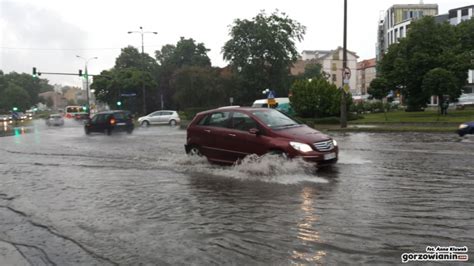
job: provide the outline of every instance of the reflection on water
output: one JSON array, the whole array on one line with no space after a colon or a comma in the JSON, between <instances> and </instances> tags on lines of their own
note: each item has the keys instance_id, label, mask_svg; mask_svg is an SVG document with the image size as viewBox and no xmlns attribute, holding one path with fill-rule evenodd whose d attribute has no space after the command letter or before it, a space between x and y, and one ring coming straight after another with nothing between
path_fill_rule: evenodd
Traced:
<instances>
[{"instance_id":1,"label":"reflection on water","mask_svg":"<svg viewBox=\"0 0 474 266\"><path fill-rule=\"evenodd\" d=\"M322 263L325 256L326 252L322 250L318 250L311 252L314 246L321 242L319 233L316 229L316 224L319 220L318 214L316 214L314 198L314 187L305 186L302 190L300 195L302 199L301 207L300 207L303 212L303 218L298 222L297 227L298 233L297 238L302 241L302 244L310 248L307 252L303 252L300 250L293 250L292 254L292 258L294 261L298 261L306 263L313 263L318 264Z\"/></svg>"},{"instance_id":2,"label":"reflection on water","mask_svg":"<svg viewBox=\"0 0 474 266\"><path fill-rule=\"evenodd\" d=\"M9 129L15 137L0 138L0 198L12 198L10 204L36 222L52 226L54 232L62 233L117 263L125 265L214 265L300 265L366 265L400 264L401 253L423 251L427 245L464 246L474 243L474 230L472 223L474 176L473 140L447 134L334 134L340 145L340 161L334 167L318 169L299 160L287 161L276 158L249 158L234 166L211 165L206 159L189 157L184 154L185 132L164 127L139 128L131 135L107 135L85 136L82 126L71 123L62 128L46 128L43 123L17 131ZM12 241L30 240L49 253L59 254L51 258L73 259L66 247L47 245L54 237L35 237L33 229L8 232ZM30 257L33 265L42 264L34 255ZM14 139L21 141L21 145L15 145Z\"/></svg>"},{"instance_id":3,"label":"reflection on water","mask_svg":"<svg viewBox=\"0 0 474 266\"><path fill-rule=\"evenodd\" d=\"M19 136L27 133L31 130L28 127L19 123L11 122L2 122L2 125L0 133L0 137L5 136Z\"/></svg>"}]
</instances>

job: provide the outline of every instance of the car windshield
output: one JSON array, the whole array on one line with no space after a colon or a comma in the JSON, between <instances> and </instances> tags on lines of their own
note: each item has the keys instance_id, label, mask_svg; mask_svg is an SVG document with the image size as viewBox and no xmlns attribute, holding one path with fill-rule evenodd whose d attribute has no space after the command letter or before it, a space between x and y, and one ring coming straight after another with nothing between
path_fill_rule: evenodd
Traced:
<instances>
[{"instance_id":1,"label":"car windshield","mask_svg":"<svg viewBox=\"0 0 474 266\"><path fill-rule=\"evenodd\" d=\"M269 110L265 110L253 111L252 114L254 115L265 124L271 128L283 128L299 126L301 124L294 120L278 111L271 109L267 109Z\"/></svg>"}]
</instances>

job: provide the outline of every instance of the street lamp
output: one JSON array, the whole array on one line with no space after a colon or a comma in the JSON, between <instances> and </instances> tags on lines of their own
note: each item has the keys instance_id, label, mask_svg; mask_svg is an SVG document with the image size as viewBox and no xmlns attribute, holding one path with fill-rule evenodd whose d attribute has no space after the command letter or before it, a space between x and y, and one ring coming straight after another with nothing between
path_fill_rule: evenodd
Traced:
<instances>
[{"instance_id":1,"label":"street lamp","mask_svg":"<svg viewBox=\"0 0 474 266\"><path fill-rule=\"evenodd\" d=\"M345 72L347 68L347 0L344 0L344 16L343 37L343 69L342 73L343 77L343 82L341 90L342 90L341 96L340 115L340 124L341 128L346 128L347 126L347 114L346 93L344 87L349 85L345 83Z\"/></svg>"},{"instance_id":2,"label":"street lamp","mask_svg":"<svg viewBox=\"0 0 474 266\"><path fill-rule=\"evenodd\" d=\"M140 27L140 31L128 31L128 34L134 33L138 33L141 34L141 46L142 60L142 64L143 70L145 70L144 55L144 34L148 33L155 34L156 36L157 32L151 31L143 31L143 29L141 25ZM146 99L144 82L142 79L142 88L143 106L143 113L146 114Z\"/></svg>"},{"instance_id":3,"label":"street lamp","mask_svg":"<svg viewBox=\"0 0 474 266\"><path fill-rule=\"evenodd\" d=\"M87 66L89 61L94 59L98 59L98 57L92 57L87 59L81 56L77 55L76 56L76 57L84 60L85 62L85 68L86 86L86 97L87 105L86 103L87 109L87 113L89 117L90 115L90 110L89 93L89 85L88 74L88 70Z\"/></svg>"}]
</instances>

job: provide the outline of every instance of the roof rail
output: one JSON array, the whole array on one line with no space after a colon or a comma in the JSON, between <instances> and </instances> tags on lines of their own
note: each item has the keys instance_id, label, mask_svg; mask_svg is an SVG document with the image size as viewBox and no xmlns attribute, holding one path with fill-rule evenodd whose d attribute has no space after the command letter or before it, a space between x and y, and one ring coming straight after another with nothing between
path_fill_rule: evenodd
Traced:
<instances>
[{"instance_id":1,"label":"roof rail","mask_svg":"<svg viewBox=\"0 0 474 266\"><path fill-rule=\"evenodd\" d=\"M241 106L236 105L234 106L225 106L217 108L218 109L233 108L237 108Z\"/></svg>"}]
</instances>

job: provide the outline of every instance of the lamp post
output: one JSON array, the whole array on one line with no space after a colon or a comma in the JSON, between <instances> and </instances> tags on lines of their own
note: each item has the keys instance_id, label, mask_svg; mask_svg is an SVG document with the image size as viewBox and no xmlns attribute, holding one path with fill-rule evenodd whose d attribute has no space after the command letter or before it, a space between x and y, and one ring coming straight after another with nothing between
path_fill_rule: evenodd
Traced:
<instances>
[{"instance_id":1,"label":"lamp post","mask_svg":"<svg viewBox=\"0 0 474 266\"><path fill-rule=\"evenodd\" d=\"M341 128L346 128L347 126L347 114L346 93L344 87L348 85L349 84L345 84L345 73L347 66L347 0L344 0L344 16L343 37L343 69L342 73L343 79L342 86L340 113L340 124Z\"/></svg>"},{"instance_id":2,"label":"lamp post","mask_svg":"<svg viewBox=\"0 0 474 266\"><path fill-rule=\"evenodd\" d=\"M88 67L87 69L88 63L89 61L94 59L98 59L98 57L92 57L87 59L81 56L77 55L76 56L76 57L84 60L85 62L85 68L86 86L86 99L87 105L86 103L87 111L88 116L90 116L90 107L89 92L89 88L88 71Z\"/></svg>"},{"instance_id":3,"label":"lamp post","mask_svg":"<svg viewBox=\"0 0 474 266\"><path fill-rule=\"evenodd\" d=\"M156 36L157 32L151 31L143 31L143 29L141 25L140 27L140 31L128 31L128 34L135 33L139 33L141 36L141 47L142 61L142 65L143 71L145 71L144 52L144 34L148 33L155 34ZM144 82L142 79L142 89L143 107L143 113L146 114L146 93L145 89Z\"/></svg>"}]
</instances>

